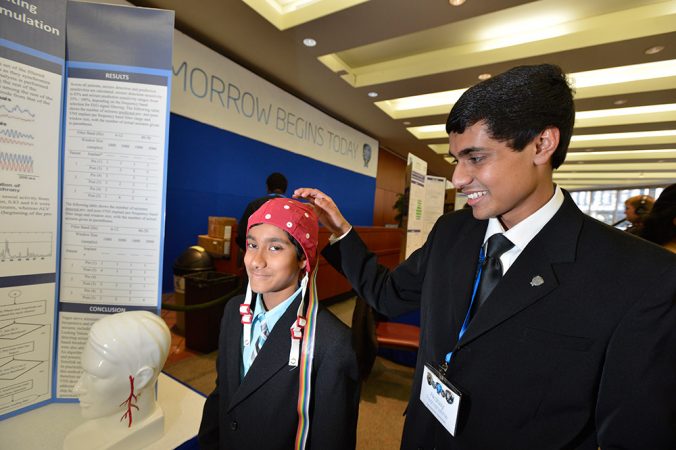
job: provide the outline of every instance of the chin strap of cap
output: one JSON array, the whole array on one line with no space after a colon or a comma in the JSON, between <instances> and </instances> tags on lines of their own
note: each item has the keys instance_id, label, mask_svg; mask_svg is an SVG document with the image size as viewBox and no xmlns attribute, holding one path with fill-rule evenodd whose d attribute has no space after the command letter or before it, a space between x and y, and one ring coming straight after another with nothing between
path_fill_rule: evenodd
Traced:
<instances>
[{"instance_id":1,"label":"chin strap of cap","mask_svg":"<svg viewBox=\"0 0 676 450\"><path fill-rule=\"evenodd\" d=\"M252 300L252 292L250 283L248 283L245 296L244 303L240 304L239 310L241 317L241 322L243 326L243 343L244 347L250 346L251 334L251 328L253 319L253 315L251 311L250 305Z\"/></svg>"}]
</instances>

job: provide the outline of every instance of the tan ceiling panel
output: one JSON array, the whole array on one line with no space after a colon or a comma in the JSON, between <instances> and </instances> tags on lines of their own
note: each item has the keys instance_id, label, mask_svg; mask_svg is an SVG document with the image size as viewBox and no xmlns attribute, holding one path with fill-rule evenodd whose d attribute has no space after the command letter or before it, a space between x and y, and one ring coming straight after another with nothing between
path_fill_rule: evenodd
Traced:
<instances>
[{"instance_id":1,"label":"tan ceiling panel","mask_svg":"<svg viewBox=\"0 0 676 450\"><path fill-rule=\"evenodd\" d=\"M676 60L668 60L618 67L614 67L569 74L570 81L575 89L575 100L597 97L620 96L636 93L649 92L672 89L676 84ZM399 119L446 114L452 106L468 88L439 92L375 102L377 106L394 119Z\"/></svg>"},{"instance_id":2,"label":"tan ceiling panel","mask_svg":"<svg viewBox=\"0 0 676 450\"><path fill-rule=\"evenodd\" d=\"M573 172L663 172L667 171L672 173L676 178L676 162L656 162L654 163L620 163L598 164L578 164L574 163L568 164L564 164L557 169L556 173Z\"/></svg>"},{"instance_id":3,"label":"tan ceiling panel","mask_svg":"<svg viewBox=\"0 0 676 450\"><path fill-rule=\"evenodd\" d=\"M660 161L669 160L676 160L676 148L671 148L667 149L635 150L586 152L568 152L566 159L566 163L573 162L588 162L590 163L602 161L626 161L630 160L649 161L656 160Z\"/></svg>"},{"instance_id":4,"label":"tan ceiling panel","mask_svg":"<svg viewBox=\"0 0 676 450\"><path fill-rule=\"evenodd\" d=\"M433 32L449 36L447 40L450 45L439 49L420 49L418 53L386 60L379 56L378 44L371 45L369 50L360 52L370 54L373 62L367 64L364 57L356 58L362 65L350 65L350 51L319 57L334 72L345 72L342 78L355 87L366 86L490 64L568 50L581 47L586 47L676 31L676 6L673 2L625 1L603 1L571 0L566 2L543 0L441 27ZM584 17L591 4L605 7L604 13L591 17ZM410 39L421 40L420 32L409 36ZM437 39L421 39L426 42L434 43ZM385 49L391 48L392 43L384 43Z\"/></svg>"},{"instance_id":5,"label":"tan ceiling panel","mask_svg":"<svg viewBox=\"0 0 676 450\"><path fill-rule=\"evenodd\" d=\"M676 145L676 130L657 130L655 131L629 132L623 133L612 133L588 135L574 135L571 139L570 148L603 147L629 146L654 144L657 145Z\"/></svg>"}]
</instances>

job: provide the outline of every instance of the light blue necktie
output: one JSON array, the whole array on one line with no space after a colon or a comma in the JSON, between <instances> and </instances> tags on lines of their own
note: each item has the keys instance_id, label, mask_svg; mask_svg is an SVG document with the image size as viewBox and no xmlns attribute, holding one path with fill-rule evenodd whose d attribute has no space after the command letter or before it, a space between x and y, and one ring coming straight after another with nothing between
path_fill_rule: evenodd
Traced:
<instances>
[{"instance_id":1,"label":"light blue necktie","mask_svg":"<svg viewBox=\"0 0 676 450\"><path fill-rule=\"evenodd\" d=\"M261 332L256 341L253 349L251 355L250 361L252 364L257 355L260 351L268 336L269 332L264 316L263 317L260 322Z\"/></svg>"}]
</instances>

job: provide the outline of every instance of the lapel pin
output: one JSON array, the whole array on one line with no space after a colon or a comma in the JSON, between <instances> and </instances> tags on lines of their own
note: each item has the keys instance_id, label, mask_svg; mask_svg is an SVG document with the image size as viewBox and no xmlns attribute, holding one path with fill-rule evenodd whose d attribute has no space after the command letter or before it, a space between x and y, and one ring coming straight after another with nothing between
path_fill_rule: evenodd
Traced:
<instances>
[{"instance_id":1,"label":"lapel pin","mask_svg":"<svg viewBox=\"0 0 676 450\"><path fill-rule=\"evenodd\" d=\"M544 279L539 275L533 277L530 283L530 284L532 287L536 287L541 285L544 283Z\"/></svg>"}]
</instances>

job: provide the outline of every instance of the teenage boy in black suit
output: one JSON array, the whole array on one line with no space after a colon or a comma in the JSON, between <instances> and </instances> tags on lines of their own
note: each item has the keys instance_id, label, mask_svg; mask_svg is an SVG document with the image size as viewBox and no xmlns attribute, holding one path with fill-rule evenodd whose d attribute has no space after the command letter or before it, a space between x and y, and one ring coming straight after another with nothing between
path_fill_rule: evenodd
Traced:
<instances>
[{"instance_id":1,"label":"teenage boy in black suit","mask_svg":"<svg viewBox=\"0 0 676 450\"><path fill-rule=\"evenodd\" d=\"M401 444L402 449L607 449L676 449L676 255L583 215L566 192L553 183L552 172L564 162L575 117L572 92L559 67L548 64L515 68L468 89L452 109L447 122L451 155L458 161L451 180L457 189L467 195L470 208L440 217L424 245L392 272L379 265L331 199L316 189L296 189L295 196L312 200L321 222L339 239L322 254L349 279L356 292L377 309L390 316L421 308L420 351ZM504 254L490 256L499 247Z\"/></svg>"}]
</instances>

